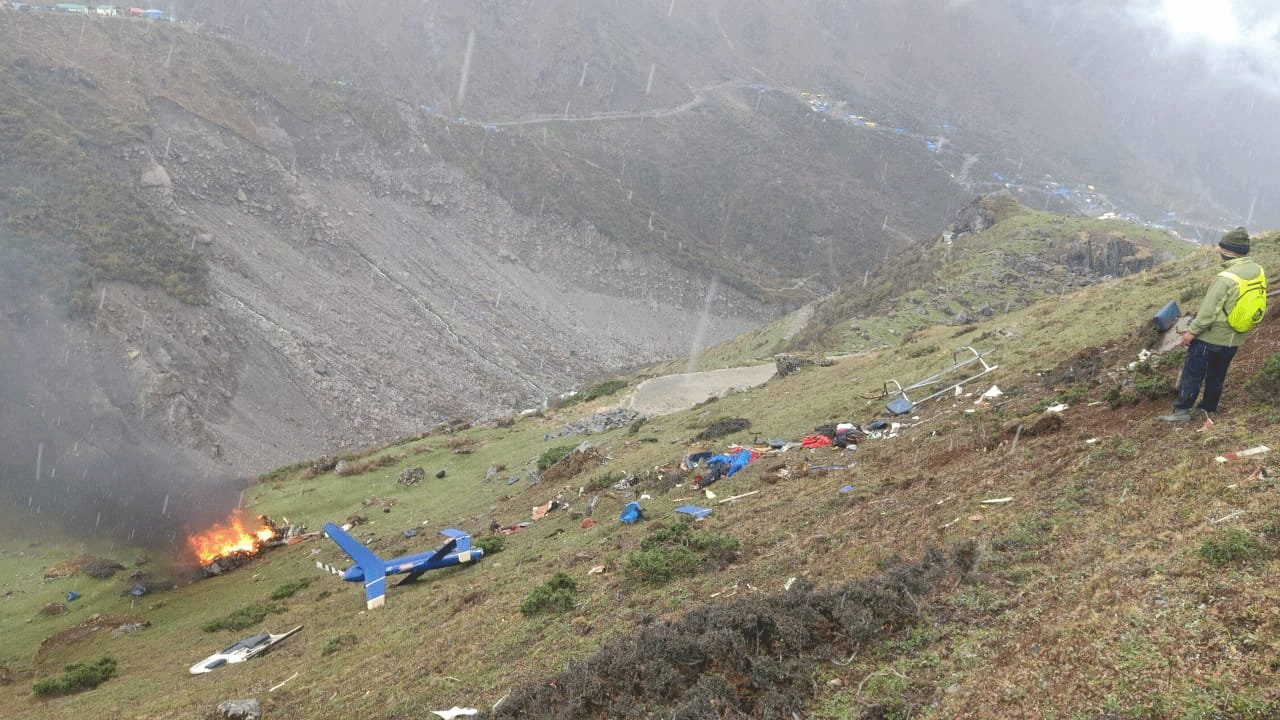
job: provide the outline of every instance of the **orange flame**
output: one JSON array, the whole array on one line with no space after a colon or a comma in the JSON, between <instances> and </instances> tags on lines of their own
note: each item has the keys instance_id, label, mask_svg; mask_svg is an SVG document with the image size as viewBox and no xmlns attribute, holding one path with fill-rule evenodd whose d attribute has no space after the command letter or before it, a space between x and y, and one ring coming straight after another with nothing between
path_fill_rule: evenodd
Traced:
<instances>
[{"instance_id":1,"label":"orange flame","mask_svg":"<svg viewBox=\"0 0 1280 720\"><path fill-rule=\"evenodd\" d=\"M241 518L240 509L235 509L229 518L227 525L216 524L202 534L189 536L186 544L202 565L206 565L220 558L237 552L256 553L261 543L271 540L275 533L274 529L264 524L260 529L250 532L245 528Z\"/></svg>"}]
</instances>

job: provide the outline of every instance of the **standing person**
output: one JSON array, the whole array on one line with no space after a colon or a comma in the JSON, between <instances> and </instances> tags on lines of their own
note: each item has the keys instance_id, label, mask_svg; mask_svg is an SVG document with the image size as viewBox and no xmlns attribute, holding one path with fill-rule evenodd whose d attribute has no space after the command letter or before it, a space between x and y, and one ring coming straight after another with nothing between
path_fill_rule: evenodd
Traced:
<instances>
[{"instance_id":1,"label":"standing person","mask_svg":"<svg viewBox=\"0 0 1280 720\"><path fill-rule=\"evenodd\" d=\"M1203 410L1206 415L1217 412L1224 381L1230 364L1248 332L1234 328L1227 318L1241 296L1239 280L1261 282L1262 296L1266 296L1265 275L1262 267L1248 257L1251 247L1250 236L1244 227L1238 227L1223 235L1217 246L1223 261L1220 273L1214 278L1186 332L1181 335L1181 345L1187 349L1172 414L1160 417L1167 422L1182 422L1190 420L1193 409ZM1203 393L1197 406L1196 402L1203 384Z\"/></svg>"}]
</instances>

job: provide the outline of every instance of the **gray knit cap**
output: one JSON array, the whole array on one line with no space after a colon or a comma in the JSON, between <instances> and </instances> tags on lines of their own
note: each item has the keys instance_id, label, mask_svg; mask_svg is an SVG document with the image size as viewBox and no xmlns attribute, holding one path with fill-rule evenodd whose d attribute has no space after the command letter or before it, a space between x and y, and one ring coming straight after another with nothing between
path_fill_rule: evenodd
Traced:
<instances>
[{"instance_id":1,"label":"gray knit cap","mask_svg":"<svg viewBox=\"0 0 1280 720\"><path fill-rule=\"evenodd\" d=\"M1250 252L1251 246L1249 234L1244 227L1238 227L1224 234L1218 244L1220 249L1229 253L1239 256L1247 256Z\"/></svg>"}]
</instances>

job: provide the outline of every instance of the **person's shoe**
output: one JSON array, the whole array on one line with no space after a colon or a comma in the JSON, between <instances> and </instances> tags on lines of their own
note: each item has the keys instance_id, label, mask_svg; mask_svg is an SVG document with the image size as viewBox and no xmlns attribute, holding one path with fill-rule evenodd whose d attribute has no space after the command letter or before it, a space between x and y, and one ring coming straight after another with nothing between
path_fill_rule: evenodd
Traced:
<instances>
[{"instance_id":1,"label":"person's shoe","mask_svg":"<svg viewBox=\"0 0 1280 720\"><path fill-rule=\"evenodd\" d=\"M1172 423L1177 422L1188 422L1191 418L1191 411L1183 409L1185 410L1175 410L1172 414L1160 416L1161 420Z\"/></svg>"}]
</instances>

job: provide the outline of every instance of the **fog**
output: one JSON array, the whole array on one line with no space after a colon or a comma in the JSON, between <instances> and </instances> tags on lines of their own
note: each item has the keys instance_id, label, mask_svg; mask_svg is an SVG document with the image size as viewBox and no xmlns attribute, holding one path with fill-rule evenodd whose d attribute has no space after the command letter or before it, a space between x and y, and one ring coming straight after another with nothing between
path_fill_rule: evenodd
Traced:
<instances>
[{"instance_id":1,"label":"fog","mask_svg":"<svg viewBox=\"0 0 1280 720\"><path fill-rule=\"evenodd\" d=\"M0 501L7 505L0 518L15 510L88 539L127 542L160 550L182 549L186 530L200 531L220 519L239 501L239 483L232 478L209 476L183 454L147 439L109 406L113 403L128 407L122 359L97 356L84 330L66 323L67 308L24 282L17 253L9 252L0 271L0 427Z\"/></svg>"},{"instance_id":2,"label":"fog","mask_svg":"<svg viewBox=\"0 0 1280 720\"><path fill-rule=\"evenodd\" d=\"M1242 224L1256 228L1280 226L1280 186L1273 173L1278 161L1276 118L1280 116L1280 6L1265 0L1088 0L1041 2L1013 0L1028 19L1028 27L1043 33L1044 42L1078 68L1081 76L1096 84L1106 99L1114 129L1132 149L1198 195L1217 213L1221 225ZM952 7L976 3L998 5L1004 0L957 0Z\"/></svg>"}]
</instances>

